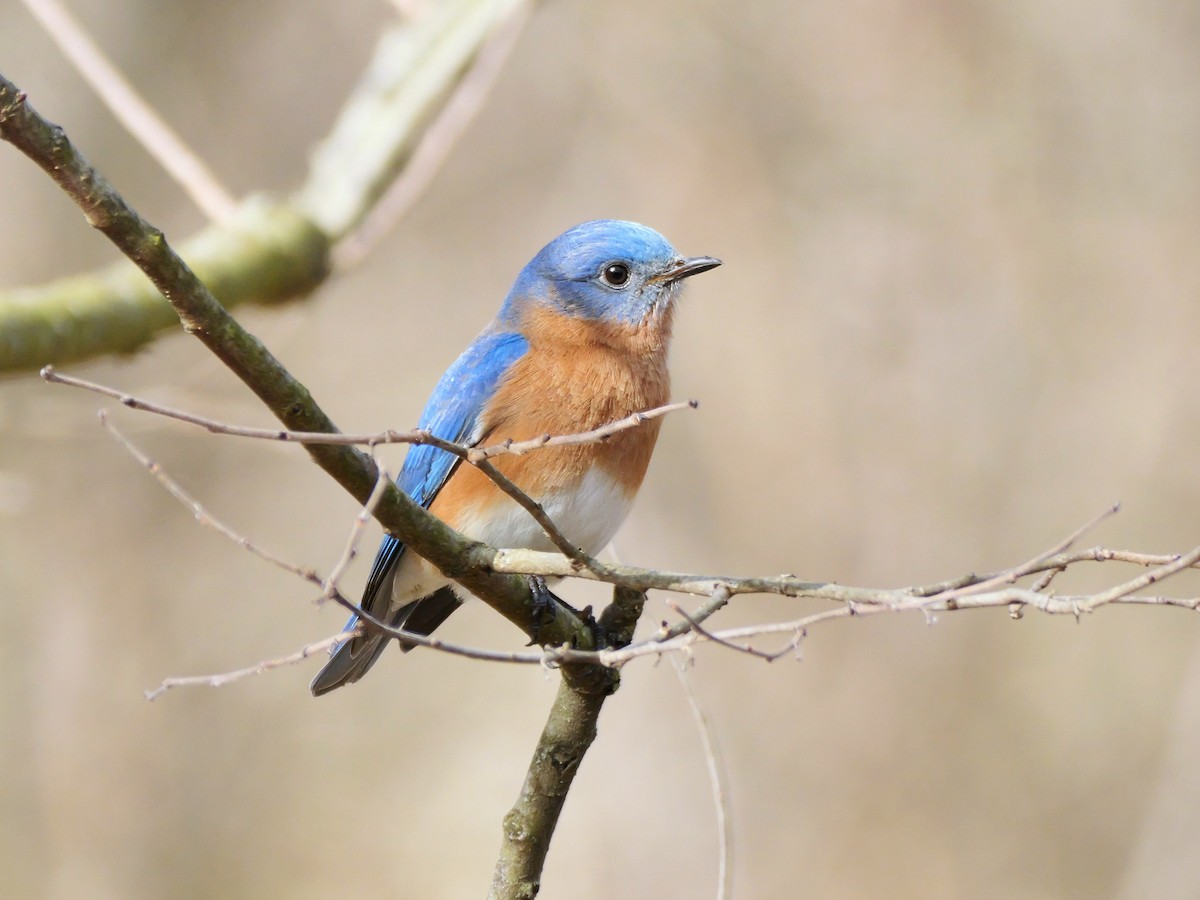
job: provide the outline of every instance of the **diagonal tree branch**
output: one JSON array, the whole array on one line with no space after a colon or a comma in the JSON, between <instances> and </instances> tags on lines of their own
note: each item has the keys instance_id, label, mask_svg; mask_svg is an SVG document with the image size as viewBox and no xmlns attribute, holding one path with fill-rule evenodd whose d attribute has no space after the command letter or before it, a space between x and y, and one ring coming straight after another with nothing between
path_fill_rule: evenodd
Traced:
<instances>
[{"instance_id":1,"label":"diagonal tree branch","mask_svg":"<svg viewBox=\"0 0 1200 900\"><path fill-rule=\"evenodd\" d=\"M206 165L184 142L117 69L59 0L24 0L25 6L42 24L51 38L114 115L183 189L211 221L220 222L230 218L238 204Z\"/></svg>"},{"instance_id":2,"label":"diagonal tree branch","mask_svg":"<svg viewBox=\"0 0 1200 900\"><path fill-rule=\"evenodd\" d=\"M314 149L308 179L295 193L295 202L321 229L336 239L348 236L364 221L417 149L421 135L450 97L451 89L465 77L469 64L499 24L522 6L522 0L454 0L433 5L410 25L394 29L383 36L373 58L326 139Z\"/></svg>"},{"instance_id":3,"label":"diagonal tree branch","mask_svg":"<svg viewBox=\"0 0 1200 900\"><path fill-rule=\"evenodd\" d=\"M32 370L49 361L81 360L103 354L133 352L165 330L178 327L178 318L156 289L136 267L123 260L96 273L64 278L43 285L0 291L0 373ZM222 227L210 227L182 245L181 252L212 291L231 305L252 302L263 304L282 302L309 294L328 277L330 244L326 236L290 207L259 198L244 203ZM7 86L0 89L3 104L10 105L14 97Z\"/></svg>"},{"instance_id":4,"label":"diagonal tree branch","mask_svg":"<svg viewBox=\"0 0 1200 900\"><path fill-rule=\"evenodd\" d=\"M167 242L161 232L142 219L72 145L61 128L50 124L32 109L22 92L0 75L0 136L20 149L53 178L83 210L89 223L107 236L144 273L170 302L186 331L197 337L260 398L289 430L335 433L338 429L299 381L252 335L234 320ZM567 643L590 650L593 635L567 606L559 604L552 618L536 608L526 577L493 574L489 567L495 552L458 534L390 484L375 513L380 522L448 576L453 577L540 643ZM306 444L310 456L360 502L367 503L379 475L373 459L351 446Z\"/></svg>"}]
</instances>

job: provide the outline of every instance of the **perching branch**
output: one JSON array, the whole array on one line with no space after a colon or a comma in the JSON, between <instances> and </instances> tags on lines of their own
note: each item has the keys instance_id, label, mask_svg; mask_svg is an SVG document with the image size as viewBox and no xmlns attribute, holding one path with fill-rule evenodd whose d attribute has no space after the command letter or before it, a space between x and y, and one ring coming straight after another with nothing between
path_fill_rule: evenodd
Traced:
<instances>
[{"instance_id":1,"label":"perching branch","mask_svg":"<svg viewBox=\"0 0 1200 900\"><path fill-rule=\"evenodd\" d=\"M771 661L796 649L810 627L832 619L892 612L919 611L928 616L961 609L1005 607L1016 617L1028 605L1050 614L1080 615L1107 604L1172 606L1192 610L1200 609L1200 598L1145 597L1133 593L1187 568L1200 568L1200 547L1184 555L1143 554L1100 547L1068 552L1075 542L1119 509L1115 504L1062 540L1023 563L999 571L899 589L870 589L799 580L793 576L747 577L676 573L588 560L588 566L558 554L518 550L498 550L491 564L492 569L528 574L589 578L640 591L652 588L707 596L705 602L692 614L670 599L667 603L680 619L638 643L590 650L567 646L548 646L538 653L513 653L451 644L436 638L414 635L379 622L339 595L331 597L381 631L420 646L480 660L541 665L591 664L617 668L636 658L689 651L698 643L711 643ZM341 441L372 444L389 441L421 443L430 438L424 431L388 432L360 436L309 434L234 426L132 396L108 387L49 370L42 373L47 381L83 388L118 400L125 406L174 418L216 433L299 442ZM717 631L707 629L702 623L727 605L733 594L766 593L834 602L839 606L792 621ZM520 444L505 442L486 448L470 448L438 440L437 445L465 459L483 460L507 452L533 452L540 448L598 441L649 418L694 404L673 404L575 435L548 435ZM1082 562L1125 562L1151 570L1098 595L1056 596L1046 592L1053 577ZM126 441L127 447L200 519L258 554L266 554L225 526L207 520L199 505ZM786 635L781 649L764 650L736 642L775 634ZM271 559L313 582L322 583L312 572ZM1029 588L1014 587L1019 580L1040 575ZM187 683L207 683L202 678Z\"/></svg>"},{"instance_id":2,"label":"perching branch","mask_svg":"<svg viewBox=\"0 0 1200 900\"><path fill-rule=\"evenodd\" d=\"M587 650L569 646L548 646L535 653L515 653L451 644L437 638L411 634L378 621L336 592L327 595L382 632L415 645L480 660L551 666L582 664L617 668L638 657L689 652L698 643L711 643L771 661L795 650L811 626L836 618L919 611L928 617L957 610L1004 607L1016 618L1027 605L1048 613L1078 616L1108 604L1172 606L1190 610L1200 609L1200 598L1144 597L1133 593L1187 568L1200 568L1200 547L1183 555L1148 554L1097 547L1071 552L1072 545L1119 509L1114 505L1057 543L1024 562L993 573L967 575L939 582L896 589L871 589L797 580L794 576L750 577L677 573L589 560L587 567L559 554L509 550L496 551L490 568L525 574L587 578L638 591L654 588L707 597L693 613L671 599L665 602L680 618L637 643ZM388 432L358 436L310 434L235 426L138 398L107 387L47 370L45 380L86 389L118 400L127 407L170 417L217 433L296 442L347 441L370 444L388 441L423 443L430 437L424 431ZM740 629L710 630L702 624L727 605L734 594L763 593L833 602L837 607L791 621L767 623ZM483 459L506 452L533 452L543 447L595 442L652 417L693 404L673 404L575 435L548 435L520 444L505 442L486 448L470 448L439 440L437 445L465 459ZM1047 589L1055 576L1083 562L1122 562L1151 570L1098 595L1052 595ZM210 516L152 461L120 435L116 436L203 524L210 525L240 545L320 586L329 585L312 571L276 559ZM765 650L734 642L778 634L786 635L782 648ZM370 501L357 518L362 523L374 509ZM1017 581L1039 575L1028 588L1016 587Z\"/></svg>"},{"instance_id":3,"label":"perching branch","mask_svg":"<svg viewBox=\"0 0 1200 900\"><path fill-rule=\"evenodd\" d=\"M211 433L265 440L306 444L355 445L373 446L396 443L429 444L455 454L472 463L504 455L520 455L547 447L574 446L602 441L612 436L673 412L698 408L698 402L694 400L674 403L635 413L585 432L566 435L543 435L524 441L505 440L497 444L481 447L469 447L440 439L425 430L417 429L405 431L389 430L367 434L306 432L239 426L164 405L93 382L58 372L53 366L45 366L39 374L45 382L80 388L118 400L126 408L148 412L200 427Z\"/></svg>"},{"instance_id":4,"label":"perching branch","mask_svg":"<svg viewBox=\"0 0 1200 900\"><path fill-rule=\"evenodd\" d=\"M198 524L212 529L244 550L318 587L322 591L316 602L332 601L358 616L361 621L360 628L372 627L407 643L461 656L488 661L517 662L520 655L458 645L391 626L377 619L344 596L337 585L341 576L355 556L367 521L371 518L388 485L389 475L381 468L374 490L355 518L346 546L327 577L322 578L315 569L290 562L268 551L211 514L153 459L109 423L106 412L100 411L100 422L107 432L178 501L187 509ZM236 670L209 675L174 677L167 678L155 689L146 692L147 699L155 699L170 688L184 686L219 687L246 677L305 660L320 648L328 649L361 632L355 629L306 646L295 653L276 659L263 661ZM558 661L548 657L545 664L549 666Z\"/></svg>"},{"instance_id":5,"label":"perching branch","mask_svg":"<svg viewBox=\"0 0 1200 900\"><path fill-rule=\"evenodd\" d=\"M555 667L573 664L618 668L637 658L682 653L688 660L695 646L708 642L772 662L797 649L811 627L835 619L918 610L931 619L939 612L996 607L1006 608L1017 619L1027 604L1050 614L1080 615L1087 608L1096 609L1095 596L1052 596L1044 593L1052 577L1083 562L1120 562L1151 568L1150 572L1123 585L1157 581L1187 566L1200 567L1190 556L1163 556L1095 548L1067 553L1071 544L1117 510L1115 506L1031 560L991 574L963 576L949 581L898 589L851 589L857 600L828 594L819 588L795 595L835 602L836 607L794 620L726 630L710 630L702 624L730 603L732 586L745 594L763 579L742 579L726 576L699 607L689 613L673 600L666 601L680 618L634 644L624 638L637 625L629 607L613 603L603 611L599 623L609 646L591 652L566 646L546 647L539 652L519 653L459 645L390 626L368 614L337 591L337 580L350 561L361 530L385 490L382 478L358 515L346 549L327 578L321 578L316 571L278 558L212 516L159 465L108 424L102 412L101 419L107 429L202 525L209 526L242 548L321 588L321 600L332 600L360 617L368 626L410 644L475 660ZM156 697L167 687L190 685L218 686L283 665L299 662L311 655L305 648L289 656L214 675L168 679L148 696ZM1104 603L1171 606L1191 610L1200 609L1200 598L1145 597L1128 594L1112 598L1110 590ZM768 652L734 642L778 634L786 635L783 647ZM636 584L669 573L625 567L621 578ZM218 432L225 431L222 424L173 409L178 418L196 424L211 423ZM1008 585L1043 572L1029 588L990 590L997 585ZM548 564L540 568L547 575L563 558L555 554L536 554ZM681 584L705 584L711 576L680 575ZM100 393L123 397L118 391L84 383ZM581 440L588 435L554 436L552 440ZM574 576L599 578L598 573L579 571ZM151 409L149 401L137 401L135 409ZM963 590L985 590L964 600ZM788 595L783 581L776 593ZM601 440L599 428L589 439Z\"/></svg>"},{"instance_id":6,"label":"perching branch","mask_svg":"<svg viewBox=\"0 0 1200 900\"><path fill-rule=\"evenodd\" d=\"M475 448L444 440L425 430L390 431L364 436L237 427L157 404L81 379L60 374L50 365L40 371L44 381L81 388L117 399L127 407L155 413L203 427L211 432L263 439L327 445L343 445L396 443L427 444L453 454L478 468L502 491L527 511L543 529L554 545L577 565L595 570L595 562L564 535L542 506L531 498L489 461L493 457L508 454L518 455L548 447L595 443L668 413L697 406L696 401L668 404L657 408L639 412L583 433L568 435L546 435L520 442L508 440L489 447Z\"/></svg>"},{"instance_id":7,"label":"perching branch","mask_svg":"<svg viewBox=\"0 0 1200 900\"><path fill-rule=\"evenodd\" d=\"M603 703L616 689L620 681L616 672L596 665L566 665L553 706L532 758L518 800L504 819L500 852L494 872L488 900L528 900L538 895L541 873L557 821L582 759L596 737L596 725ZM612 603L605 611L600 623L613 647L619 648L629 644L646 599L644 592L616 587Z\"/></svg>"},{"instance_id":8,"label":"perching branch","mask_svg":"<svg viewBox=\"0 0 1200 900\"><path fill-rule=\"evenodd\" d=\"M336 433L336 427L307 391L260 342L241 327L168 244L161 232L142 219L70 143L62 129L43 120L14 85L0 77L0 136L14 144L48 173L84 211L86 218L140 268L170 302L185 329L200 340L251 389L290 431ZM551 618L534 603L526 577L492 574L489 563L495 552L458 534L390 484L375 514L382 524L447 575L462 584L539 642L592 648L592 633L570 608L560 604ZM361 503L366 503L378 480L378 470L370 457L350 446L308 444L306 448L312 458Z\"/></svg>"}]
</instances>

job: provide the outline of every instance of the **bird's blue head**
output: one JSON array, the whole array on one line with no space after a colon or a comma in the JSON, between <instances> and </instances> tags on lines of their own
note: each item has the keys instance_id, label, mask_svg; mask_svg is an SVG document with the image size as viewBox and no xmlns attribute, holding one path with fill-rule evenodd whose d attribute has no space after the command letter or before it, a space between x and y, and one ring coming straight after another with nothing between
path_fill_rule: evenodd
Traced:
<instances>
[{"instance_id":1,"label":"bird's blue head","mask_svg":"<svg viewBox=\"0 0 1200 900\"><path fill-rule=\"evenodd\" d=\"M573 317L634 326L659 323L667 319L683 278L720 266L720 260L708 256L682 258L660 234L638 223L610 220L595 220L576 226L548 243L522 271L507 299L501 317L517 314L520 304L530 301L552 304L556 310Z\"/></svg>"}]
</instances>

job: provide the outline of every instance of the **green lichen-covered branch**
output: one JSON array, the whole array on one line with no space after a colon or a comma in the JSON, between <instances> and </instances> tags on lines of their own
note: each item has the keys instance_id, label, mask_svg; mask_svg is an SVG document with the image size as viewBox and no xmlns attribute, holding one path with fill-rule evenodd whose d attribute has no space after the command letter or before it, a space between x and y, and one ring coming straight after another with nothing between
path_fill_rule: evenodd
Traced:
<instances>
[{"instance_id":1,"label":"green lichen-covered branch","mask_svg":"<svg viewBox=\"0 0 1200 900\"><path fill-rule=\"evenodd\" d=\"M48 363L76 361L110 353L129 353L145 345L165 330L178 326L178 317L153 284L136 267L123 260L99 272L60 279L47 284L0 292L0 371L28 371ZM307 295L327 277L330 245L327 236L289 206L262 201L244 203L232 222L205 230L181 246L180 253L212 291L228 307L250 302L263 304L286 301Z\"/></svg>"},{"instance_id":2,"label":"green lichen-covered branch","mask_svg":"<svg viewBox=\"0 0 1200 900\"><path fill-rule=\"evenodd\" d=\"M499 23L514 12L521 0L456 0L439 5L414 22L391 29L383 35L372 60L327 137L316 149L308 177L287 199L248 198L230 220L214 224L180 245L180 254L228 309L246 303L273 304L306 296L329 276L331 247L360 224L406 164L423 131L437 115ZM178 319L159 293L125 262L112 267L42 285L0 290L0 372L34 371L47 364L60 364L110 353L131 353L164 331L177 327ZM6 82L0 98L0 127L20 109L16 88Z\"/></svg>"}]
</instances>

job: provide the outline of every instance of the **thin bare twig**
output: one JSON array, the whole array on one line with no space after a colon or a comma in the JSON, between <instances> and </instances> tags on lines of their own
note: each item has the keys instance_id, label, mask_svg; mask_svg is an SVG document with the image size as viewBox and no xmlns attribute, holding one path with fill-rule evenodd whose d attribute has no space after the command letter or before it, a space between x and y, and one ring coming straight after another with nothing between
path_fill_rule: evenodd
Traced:
<instances>
[{"instance_id":1,"label":"thin bare twig","mask_svg":"<svg viewBox=\"0 0 1200 900\"><path fill-rule=\"evenodd\" d=\"M204 163L116 68L59 0L23 0L26 6L86 82L90 85L114 116L180 186L209 219L215 222L226 222L239 204Z\"/></svg>"},{"instance_id":2,"label":"thin bare twig","mask_svg":"<svg viewBox=\"0 0 1200 900\"><path fill-rule=\"evenodd\" d=\"M324 583L314 569L293 564L262 548L212 515L163 469L160 464L137 447L108 421L107 413L101 409L98 415L101 424L108 434L123 446L167 491L190 511L198 524L213 529L245 550L279 568L296 575L308 582L323 587Z\"/></svg>"},{"instance_id":3,"label":"thin bare twig","mask_svg":"<svg viewBox=\"0 0 1200 900\"><path fill-rule=\"evenodd\" d=\"M718 839L718 863L717 900L726 900L732 893L732 869L733 835L732 821L729 811L728 783L723 758L720 752L715 729L703 705L690 673L690 668L686 660L677 659L672 667L683 689L700 738L711 790L715 813Z\"/></svg>"},{"instance_id":4,"label":"thin bare twig","mask_svg":"<svg viewBox=\"0 0 1200 900\"><path fill-rule=\"evenodd\" d=\"M211 514L174 479L164 468L111 425L105 412L101 411L99 416L102 427L160 482L168 492L192 513L194 519L203 526L211 528L243 549L321 589L318 603L332 600L361 619L363 628L372 628L408 642L453 655L489 661L549 664L544 656L525 654L521 660L515 654L454 644L392 627L380 621L345 597L338 588L338 581L354 557L367 522L391 481L386 471L381 471L374 490L356 517L343 551L327 578L321 578L314 569L293 564L267 551ZM184 679L178 683L217 686L276 667L266 662L233 673ZM308 655L302 650L286 658L297 661Z\"/></svg>"},{"instance_id":5,"label":"thin bare twig","mask_svg":"<svg viewBox=\"0 0 1200 900\"><path fill-rule=\"evenodd\" d=\"M1032 585L1030 589L1037 593L1041 593L1047 590L1054 579L1061 573L1066 571L1066 566L1051 569L1042 574Z\"/></svg>"},{"instance_id":6,"label":"thin bare twig","mask_svg":"<svg viewBox=\"0 0 1200 900\"><path fill-rule=\"evenodd\" d=\"M508 441L481 448L471 448L467 457L470 462L508 454L519 455L546 447L568 446L599 442L623 431L635 428L647 421L661 417L673 412L698 408L699 402L693 399L666 404L662 406L638 412L606 424L592 430L571 435L544 435L520 442Z\"/></svg>"},{"instance_id":7,"label":"thin bare twig","mask_svg":"<svg viewBox=\"0 0 1200 900\"><path fill-rule=\"evenodd\" d=\"M336 561L322 585L323 589L322 601L333 599L341 594L336 587L342 575L355 557L367 524L373 517L375 510L388 489L391 479L386 469L376 460L378 471L376 486L356 516L353 523L342 553Z\"/></svg>"},{"instance_id":8,"label":"thin bare twig","mask_svg":"<svg viewBox=\"0 0 1200 900\"><path fill-rule=\"evenodd\" d=\"M1081 611L1090 612L1103 605L1126 597L1143 588L1200 563L1200 545L1171 562L1155 568L1150 571L1101 593L1096 594L1081 602Z\"/></svg>"},{"instance_id":9,"label":"thin bare twig","mask_svg":"<svg viewBox=\"0 0 1200 900\"><path fill-rule=\"evenodd\" d=\"M1002 584L1011 584L1028 575L1043 570L1047 561L1060 555L1074 545L1076 541L1099 525L1103 521L1120 511L1120 503L1114 503L1055 545L1024 563L1009 570L967 585L959 586L938 594L932 595L942 599L949 599L975 593L982 593Z\"/></svg>"},{"instance_id":10,"label":"thin bare twig","mask_svg":"<svg viewBox=\"0 0 1200 900\"><path fill-rule=\"evenodd\" d=\"M725 641L735 641L773 634L793 634L805 632L813 626L829 620L918 611L923 608L903 599L904 591L895 591L897 602L847 605L819 612L793 620L732 628L713 632L713 636ZM1051 597L1035 594L1026 589L1010 587L994 592L965 598L963 603L950 607L934 608L938 612L950 612L971 609L1004 608L1014 603L1035 608L1047 614L1078 616L1086 602L1092 599L1093 595ZM640 656L659 655L684 649L702 638L690 632L670 639L659 641L653 637L620 650L599 654L608 665L620 665ZM1194 611L1200 610L1200 597L1181 598L1126 595L1107 601L1105 605L1143 605L1168 606Z\"/></svg>"},{"instance_id":11,"label":"thin bare twig","mask_svg":"<svg viewBox=\"0 0 1200 900\"><path fill-rule=\"evenodd\" d=\"M453 149L488 97L528 18L529 4L521 4L501 23L480 49L473 63L433 122L426 128L404 169L357 228L333 248L334 268L343 269L358 265L409 211L438 173ZM419 9L406 10L414 18L428 13L427 4L421 3ZM407 0L405 6L417 5Z\"/></svg>"},{"instance_id":12,"label":"thin bare twig","mask_svg":"<svg viewBox=\"0 0 1200 900\"><path fill-rule=\"evenodd\" d=\"M579 568L594 570L597 563L576 544L566 537L545 511L544 507L530 496L485 458L471 463L481 471L502 491L530 514L550 539L553 544Z\"/></svg>"},{"instance_id":13,"label":"thin bare twig","mask_svg":"<svg viewBox=\"0 0 1200 900\"><path fill-rule=\"evenodd\" d=\"M654 589L709 596L722 584L733 594L762 593L832 601L850 604L883 604L898 610L919 609L942 611L953 608L981 590L990 597L989 589L1013 583L1029 575L1059 569L1084 561L1120 561L1163 570L1158 574L1148 573L1149 580L1134 579L1125 586L1124 593L1130 593L1182 569L1200 567L1200 559L1188 554L1154 555L1098 547L1069 553L1061 552L1087 531L1119 509L1116 504L1054 546L1023 564L986 575L971 574L947 581L900 590L851 587L827 582L804 581L792 575L744 577L673 572L598 562L585 571L558 555L518 549L499 550L490 564L491 571L589 579L643 589Z\"/></svg>"},{"instance_id":14,"label":"thin bare twig","mask_svg":"<svg viewBox=\"0 0 1200 900\"><path fill-rule=\"evenodd\" d=\"M519 455L544 448L602 441L615 434L671 412L696 407L695 401L668 404L654 409L638 412L590 431L568 435L543 435L522 442L506 441L490 447L474 448L441 439L424 430L403 432L391 430L367 435L300 433L279 429L267 429L236 426L145 400L103 385L60 373L49 365L40 370L44 381L83 389L116 399L128 408L144 411L202 427L213 433L289 442L320 444L363 444L370 446L388 443L427 444L454 454L478 468L502 491L526 510L542 528L554 545L580 568L594 569L594 561L566 536L550 518L544 508L490 462L491 458L507 454Z\"/></svg>"},{"instance_id":15,"label":"thin bare twig","mask_svg":"<svg viewBox=\"0 0 1200 900\"><path fill-rule=\"evenodd\" d=\"M144 692L146 699L152 701L171 689L179 687L200 686L216 688L251 676L263 674L274 669L302 662L315 654L328 650L351 638L358 636L358 632L353 630L343 632L328 638L306 645L294 653L278 658L261 661L244 668L211 675L191 676L177 676L164 679L158 687Z\"/></svg>"},{"instance_id":16,"label":"thin bare twig","mask_svg":"<svg viewBox=\"0 0 1200 900\"><path fill-rule=\"evenodd\" d=\"M654 636L653 640L664 641L687 633L728 604L731 594L727 586L723 584L717 584L711 592L708 600L704 603L688 618L681 622L671 626L664 621L661 629Z\"/></svg>"},{"instance_id":17,"label":"thin bare twig","mask_svg":"<svg viewBox=\"0 0 1200 900\"><path fill-rule=\"evenodd\" d=\"M328 577L322 578L311 568L296 565L272 554L212 515L155 461L108 422L106 413L102 410L99 415L101 426L131 454L176 499L191 512L198 523L216 531L243 549L322 589L318 602L333 600L360 618L362 625L352 634L359 634L362 628L372 628L407 642L454 655L486 661L549 665L558 664L554 654L517 654L454 644L392 627L376 619L344 596L337 588L338 581L355 555L367 522L391 481L386 472L381 472L373 492L356 517L346 544ZM286 664L304 659L317 649L333 645L346 638L344 634L308 646L280 660L262 662L236 671L211 675L167 679L159 689L146 694L153 700L167 688L179 686L218 686Z\"/></svg>"},{"instance_id":18,"label":"thin bare twig","mask_svg":"<svg viewBox=\"0 0 1200 900\"><path fill-rule=\"evenodd\" d=\"M705 629L700 622L686 611L677 603L669 598L664 598L664 602L675 612L683 618L686 626L680 633L692 632L707 640L714 642L733 650L770 661L774 661L779 655L759 650L749 645L738 644L724 639L719 635ZM725 602L729 599L728 587L720 586L714 593L723 592Z\"/></svg>"},{"instance_id":19,"label":"thin bare twig","mask_svg":"<svg viewBox=\"0 0 1200 900\"><path fill-rule=\"evenodd\" d=\"M450 452L472 463L508 454L520 455L548 447L570 446L601 442L614 435L670 413L699 407L698 400L681 401L638 412L588 431L563 435L543 435L524 441L506 441L485 447L468 447L434 437L427 430L415 429L406 431L390 430L367 433L331 433L239 426L153 402L104 385L62 373L52 366L44 366L40 373L43 381L82 389L115 399L127 408L143 411L195 425L215 434L299 444L369 446L397 443L428 444Z\"/></svg>"}]
</instances>

